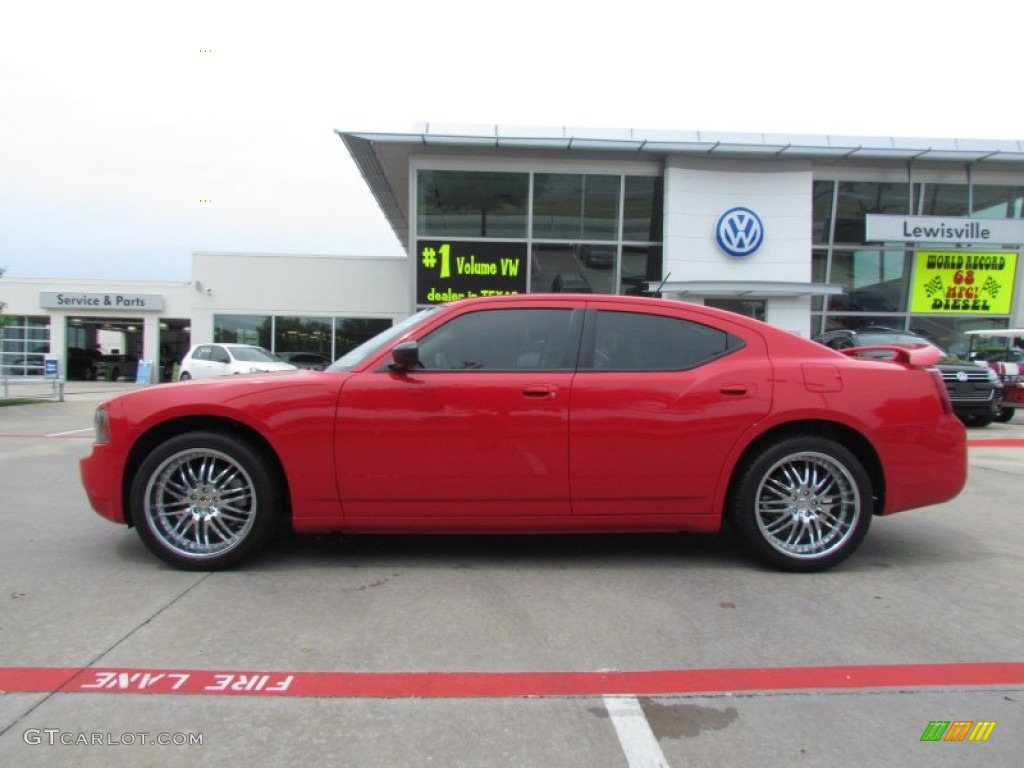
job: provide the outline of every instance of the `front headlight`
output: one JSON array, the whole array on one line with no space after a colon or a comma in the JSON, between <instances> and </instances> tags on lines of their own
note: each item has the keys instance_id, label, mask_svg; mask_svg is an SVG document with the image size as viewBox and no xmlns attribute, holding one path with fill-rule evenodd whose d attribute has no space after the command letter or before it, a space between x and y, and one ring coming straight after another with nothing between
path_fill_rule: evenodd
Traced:
<instances>
[{"instance_id":1,"label":"front headlight","mask_svg":"<svg viewBox=\"0 0 1024 768\"><path fill-rule=\"evenodd\" d=\"M110 442L110 435L109 416L105 407L101 405L96 410L94 416L94 424L95 442L99 444L105 444Z\"/></svg>"}]
</instances>

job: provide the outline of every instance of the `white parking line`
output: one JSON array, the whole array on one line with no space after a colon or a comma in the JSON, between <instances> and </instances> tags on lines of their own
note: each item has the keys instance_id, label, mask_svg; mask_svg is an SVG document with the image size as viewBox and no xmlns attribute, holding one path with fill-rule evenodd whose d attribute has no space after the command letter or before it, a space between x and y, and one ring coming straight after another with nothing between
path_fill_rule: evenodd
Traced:
<instances>
[{"instance_id":1,"label":"white parking line","mask_svg":"<svg viewBox=\"0 0 1024 768\"><path fill-rule=\"evenodd\" d=\"M93 431L93 428L89 428L81 429L49 434L45 437L58 437L70 435L74 434L85 433Z\"/></svg>"},{"instance_id":2,"label":"white parking line","mask_svg":"<svg viewBox=\"0 0 1024 768\"><path fill-rule=\"evenodd\" d=\"M670 768L657 740L636 697L630 696L604 696L603 700L627 760L629 768Z\"/></svg>"}]
</instances>

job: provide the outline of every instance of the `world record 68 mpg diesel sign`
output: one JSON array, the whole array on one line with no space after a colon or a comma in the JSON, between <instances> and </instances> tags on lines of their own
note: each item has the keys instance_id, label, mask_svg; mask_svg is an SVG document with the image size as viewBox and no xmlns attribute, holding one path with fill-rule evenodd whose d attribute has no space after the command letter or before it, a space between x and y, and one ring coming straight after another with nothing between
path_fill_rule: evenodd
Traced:
<instances>
[{"instance_id":1,"label":"world record 68 mpg diesel sign","mask_svg":"<svg viewBox=\"0 0 1024 768\"><path fill-rule=\"evenodd\" d=\"M523 293L527 292L527 244L518 242L476 241L419 240L417 244L416 301L418 305L437 304L466 298Z\"/></svg>"},{"instance_id":2,"label":"world record 68 mpg diesel sign","mask_svg":"<svg viewBox=\"0 0 1024 768\"><path fill-rule=\"evenodd\" d=\"M918 251L915 256L914 275L911 296L911 311L917 313L931 313L1010 314L1016 278L1017 254L1013 252L1001 252L983 253L967 251Z\"/></svg>"}]
</instances>

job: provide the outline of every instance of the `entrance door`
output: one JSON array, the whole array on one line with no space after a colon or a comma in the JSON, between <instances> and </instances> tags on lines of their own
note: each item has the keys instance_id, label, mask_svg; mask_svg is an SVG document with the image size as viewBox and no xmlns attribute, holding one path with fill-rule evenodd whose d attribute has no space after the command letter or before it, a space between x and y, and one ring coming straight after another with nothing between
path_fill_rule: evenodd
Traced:
<instances>
[{"instance_id":1,"label":"entrance door","mask_svg":"<svg viewBox=\"0 0 1024 768\"><path fill-rule=\"evenodd\" d=\"M158 375L160 382L173 381L175 369L191 347L191 322L186 319L162 319L160 323Z\"/></svg>"}]
</instances>

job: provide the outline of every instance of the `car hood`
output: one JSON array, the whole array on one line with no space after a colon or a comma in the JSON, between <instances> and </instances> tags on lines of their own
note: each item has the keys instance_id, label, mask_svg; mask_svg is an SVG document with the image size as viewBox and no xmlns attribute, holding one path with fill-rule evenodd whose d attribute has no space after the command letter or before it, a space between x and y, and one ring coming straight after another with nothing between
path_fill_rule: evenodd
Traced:
<instances>
[{"instance_id":1,"label":"car hood","mask_svg":"<svg viewBox=\"0 0 1024 768\"><path fill-rule=\"evenodd\" d=\"M939 370L956 371L974 371L988 366L981 365L968 361L945 359L940 359L936 366Z\"/></svg>"}]
</instances>

